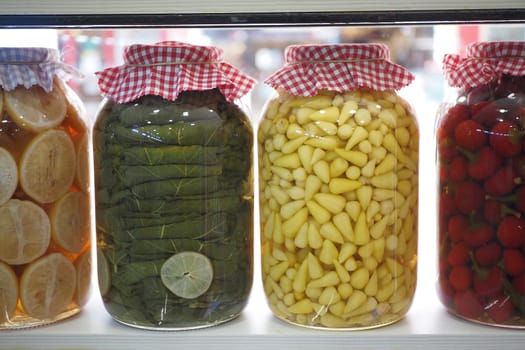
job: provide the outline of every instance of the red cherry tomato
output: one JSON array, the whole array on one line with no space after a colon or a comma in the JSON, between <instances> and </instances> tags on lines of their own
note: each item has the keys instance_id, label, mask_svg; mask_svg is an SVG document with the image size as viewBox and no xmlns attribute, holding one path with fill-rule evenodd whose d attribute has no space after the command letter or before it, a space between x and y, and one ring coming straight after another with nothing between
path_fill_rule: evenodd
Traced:
<instances>
[{"instance_id":1,"label":"red cherry tomato","mask_svg":"<svg viewBox=\"0 0 525 350\"><path fill-rule=\"evenodd\" d=\"M471 286L473 274L471 269L465 265L459 265L457 266L453 266L450 272L449 276L449 280L453 288L457 291L463 291L467 289Z\"/></svg>"},{"instance_id":2,"label":"red cherry tomato","mask_svg":"<svg viewBox=\"0 0 525 350\"><path fill-rule=\"evenodd\" d=\"M468 165L468 175L477 180L482 180L487 178L493 174L500 167L502 162L501 159L491 147L486 146L486 147L481 148L479 152L474 156L472 156L472 160Z\"/></svg>"},{"instance_id":3,"label":"red cherry tomato","mask_svg":"<svg viewBox=\"0 0 525 350\"><path fill-rule=\"evenodd\" d=\"M525 274L522 274L518 276L514 278L513 277L512 284L513 287L520 295L525 296Z\"/></svg>"},{"instance_id":4,"label":"red cherry tomato","mask_svg":"<svg viewBox=\"0 0 525 350\"><path fill-rule=\"evenodd\" d=\"M475 257L478 264L482 266L490 266L496 264L502 256L502 250L500 245L496 242L493 241L479 247L475 251Z\"/></svg>"},{"instance_id":5,"label":"red cherry tomato","mask_svg":"<svg viewBox=\"0 0 525 350\"><path fill-rule=\"evenodd\" d=\"M460 122L469 118L469 107L465 104L456 104L447 110L441 119L438 125L438 136L441 138L452 136L456 127Z\"/></svg>"},{"instance_id":6,"label":"red cherry tomato","mask_svg":"<svg viewBox=\"0 0 525 350\"><path fill-rule=\"evenodd\" d=\"M455 129L454 134L456 142L459 146L471 151L479 150L487 141L487 135L485 130L482 125L475 121L470 119L462 121Z\"/></svg>"},{"instance_id":7,"label":"red cherry tomato","mask_svg":"<svg viewBox=\"0 0 525 350\"><path fill-rule=\"evenodd\" d=\"M508 216L503 218L498 227L497 233L497 237L502 246L506 248L520 248L525 241L525 220L523 219L512 216Z\"/></svg>"},{"instance_id":8,"label":"red cherry tomato","mask_svg":"<svg viewBox=\"0 0 525 350\"><path fill-rule=\"evenodd\" d=\"M465 179L467 175L467 160L463 157L459 155L457 155L452 159L449 170L449 174L448 174L451 181L461 181Z\"/></svg>"},{"instance_id":9,"label":"red cherry tomato","mask_svg":"<svg viewBox=\"0 0 525 350\"><path fill-rule=\"evenodd\" d=\"M447 256L447 262L452 266L464 265L468 263L470 259L470 247L464 242L460 242L452 247Z\"/></svg>"},{"instance_id":10,"label":"red cherry tomato","mask_svg":"<svg viewBox=\"0 0 525 350\"><path fill-rule=\"evenodd\" d=\"M509 296L505 295L500 295L488 301L487 306L488 304L486 311L489 317L494 321L498 323L503 323L509 320L514 310L514 305L511 300Z\"/></svg>"},{"instance_id":11,"label":"red cherry tomato","mask_svg":"<svg viewBox=\"0 0 525 350\"><path fill-rule=\"evenodd\" d=\"M454 200L456 205L460 212L466 214L470 214L475 211L482 207L485 194L483 188L479 185L473 181L465 181L458 183L455 189Z\"/></svg>"},{"instance_id":12,"label":"red cherry tomato","mask_svg":"<svg viewBox=\"0 0 525 350\"><path fill-rule=\"evenodd\" d=\"M492 226L487 223L483 222L476 222L474 225L470 225L468 229L464 231L463 236L463 240L471 247L478 247L488 242L493 239L494 235L494 230Z\"/></svg>"},{"instance_id":13,"label":"red cherry tomato","mask_svg":"<svg viewBox=\"0 0 525 350\"><path fill-rule=\"evenodd\" d=\"M458 242L463 239L463 234L468 228L470 224L468 217L464 215L459 214L453 216L449 219L447 224L447 228L451 242Z\"/></svg>"},{"instance_id":14,"label":"red cherry tomato","mask_svg":"<svg viewBox=\"0 0 525 350\"><path fill-rule=\"evenodd\" d=\"M513 168L509 166L507 166L498 170L484 182L484 189L487 194L494 196L503 196L512 192L516 186L519 178Z\"/></svg>"},{"instance_id":15,"label":"red cherry tomato","mask_svg":"<svg viewBox=\"0 0 525 350\"><path fill-rule=\"evenodd\" d=\"M525 271L525 258L520 250L516 249L505 249L503 252L503 261L505 272L511 276L517 276L523 274Z\"/></svg>"},{"instance_id":16,"label":"red cherry tomato","mask_svg":"<svg viewBox=\"0 0 525 350\"><path fill-rule=\"evenodd\" d=\"M502 113L502 108L493 102L485 101L481 101L471 106L472 119L476 121L482 125L489 128L493 127L498 122L503 120L504 116Z\"/></svg>"},{"instance_id":17,"label":"red cherry tomato","mask_svg":"<svg viewBox=\"0 0 525 350\"><path fill-rule=\"evenodd\" d=\"M498 267L493 267L487 272L483 274L479 274L474 278L473 283L473 287L475 291L479 296L486 297L491 297L495 296L499 294L503 291L504 287L503 281L505 277L504 272Z\"/></svg>"},{"instance_id":18,"label":"red cherry tomato","mask_svg":"<svg viewBox=\"0 0 525 350\"><path fill-rule=\"evenodd\" d=\"M484 311L482 303L478 295L471 289L467 289L467 290L456 293L454 297L454 303L456 310L458 314L467 318L473 319L477 319L482 315Z\"/></svg>"},{"instance_id":19,"label":"red cherry tomato","mask_svg":"<svg viewBox=\"0 0 525 350\"><path fill-rule=\"evenodd\" d=\"M439 211L441 219L445 219L449 216L457 213L457 209L456 204L454 200L454 196L447 192L444 192L440 194L439 201Z\"/></svg>"},{"instance_id":20,"label":"red cherry tomato","mask_svg":"<svg viewBox=\"0 0 525 350\"><path fill-rule=\"evenodd\" d=\"M517 155L521 152L522 148L521 143L521 135L519 131L518 127L515 123L508 121L501 121L494 125L490 132L489 141L491 145L497 153L504 157L512 157Z\"/></svg>"},{"instance_id":21,"label":"red cherry tomato","mask_svg":"<svg viewBox=\"0 0 525 350\"><path fill-rule=\"evenodd\" d=\"M518 190L517 193L516 204L516 208L523 213L525 213L525 186L521 186Z\"/></svg>"}]
</instances>

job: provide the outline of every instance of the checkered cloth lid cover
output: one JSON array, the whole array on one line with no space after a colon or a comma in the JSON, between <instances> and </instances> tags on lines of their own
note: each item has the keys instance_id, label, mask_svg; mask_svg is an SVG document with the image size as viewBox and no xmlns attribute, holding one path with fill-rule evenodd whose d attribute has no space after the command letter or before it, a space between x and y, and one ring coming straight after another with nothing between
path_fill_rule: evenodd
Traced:
<instances>
[{"instance_id":1,"label":"checkered cloth lid cover","mask_svg":"<svg viewBox=\"0 0 525 350\"><path fill-rule=\"evenodd\" d=\"M386 45L377 43L371 44L336 44L314 45L292 45L287 47L285 51L285 65L265 80L265 83L277 90L283 89L293 95L307 97L316 95L319 90L325 89L340 92L348 91L363 87L381 91L393 89L397 90L411 83L414 77L406 68L389 61L389 50Z\"/></svg>"},{"instance_id":2,"label":"checkered cloth lid cover","mask_svg":"<svg viewBox=\"0 0 525 350\"><path fill-rule=\"evenodd\" d=\"M241 97L251 90L255 83L254 79L240 72L237 68L223 61L223 51L219 48L208 46L197 46L174 41L167 41L149 45L136 44L126 47L124 53L124 65L110 68L96 73L100 90L103 95L119 103L127 103L146 95L157 95L169 100L175 100L180 92L192 90L200 91L218 88L227 100L231 102Z\"/></svg>"},{"instance_id":3,"label":"checkered cloth lid cover","mask_svg":"<svg viewBox=\"0 0 525 350\"><path fill-rule=\"evenodd\" d=\"M59 54L57 49L37 47L23 47L21 48L13 47L0 48L0 86L4 89L8 91L15 89L19 85L29 88L36 84L40 86L47 92L51 92L53 85L53 80L55 76L65 81L71 78L81 78L83 75L71 66L60 61Z\"/></svg>"},{"instance_id":4,"label":"checkered cloth lid cover","mask_svg":"<svg viewBox=\"0 0 525 350\"><path fill-rule=\"evenodd\" d=\"M525 41L494 41L490 42L479 42L468 45L466 49L466 57L462 58L456 54L448 54L443 57L443 69L447 80L450 86L455 87L474 87L487 84L491 81L498 78L502 74L507 74L515 76L521 76L525 75Z\"/></svg>"}]
</instances>

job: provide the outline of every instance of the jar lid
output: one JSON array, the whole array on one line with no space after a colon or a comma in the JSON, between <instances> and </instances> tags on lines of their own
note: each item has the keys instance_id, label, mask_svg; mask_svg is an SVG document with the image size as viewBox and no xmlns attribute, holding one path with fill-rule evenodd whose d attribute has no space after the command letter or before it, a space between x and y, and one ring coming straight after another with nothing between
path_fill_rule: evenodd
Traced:
<instances>
[{"instance_id":1,"label":"jar lid","mask_svg":"<svg viewBox=\"0 0 525 350\"><path fill-rule=\"evenodd\" d=\"M180 92L192 90L200 91L218 88L229 102L241 97L251 90L255 83L254 79L242 73L235 67L223 61L223 51L219 48L208 46L197 46L174 41L167 41L149 45L134 44L125 48L123 58L125 63L121 66L109 68L95 73L98 77L99 89L104 96L110 98L118 103L126 103L146 95L157 95L169 100L175 100Z\"/></svg>"},{"instance_id":2,"label":"jar lid","mask_svg":"<svg viewBox=\"0 0 525 350\"><path fill-rule=\"evenodd\" d=\"M54 77L57 76L62 80L66 81L73 77L79 78L83 75L71 66L60 61L59 54L57 49L38 47L17 48L13 47L0 48L0 86L4 89L9 91L15 89L19 84L29 89L32 85L40 85L47 93L52 90Z\"/></svg>"},{"instance_id":3,"label":"jar lid","mask_svg":"<svg viewBox=\"0 0 525 350\"><path fill-rule=\"evenodd\" d=\"M490 42L479 42L468 45L466 49L466 57L463 58L456 54L450 54L444 55L443 62L443 69L447 80L450 86L457 87L474 87L487 84L491 81L498 78L502 74L506 74L516 76L521 76L525 75L525 41L494 41Z\"/></svg>"},{"instance_id":4,"label":"jar lid","mask_svg":"<svg viewBox=\"0 0 525 350\"><path fill-rule=\"evenodd\" d=\"M340 92L347 91L362 87L366 87L381 91L393 89L397 90L411 83L414 77L407 69L390 61L388 48L385 44L375 43L371 44L338 44L316 45L292 45L287 47L285 51L285 65L264 81L275 89L283 89L294 95L307 97L316 95L319 90L326 89Z\"/></svg>"}]
</instances>

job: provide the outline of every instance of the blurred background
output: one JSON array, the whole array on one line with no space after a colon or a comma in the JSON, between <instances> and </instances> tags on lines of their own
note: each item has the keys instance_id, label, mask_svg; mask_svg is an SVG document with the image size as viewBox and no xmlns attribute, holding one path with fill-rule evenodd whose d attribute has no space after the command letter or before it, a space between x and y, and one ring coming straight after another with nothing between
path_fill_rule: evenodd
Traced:
<instances>
[{"instance_id":1,"label":"blurred background","mask_svg":"<svg viewBox=\"0 0 525 350\"><path fill-rule=\"evenodd\" d=\"M390 46L391 60L406 67L416 75L414 83L400 92L411 102L420 118L433 119L436 106L447 94L446 88L441 71L441 61L444 53L463 53L464 47L470 42L496 40L525 40L525 27L521 24L512 25L500 24L451 25L446 24L433 26L405 26L395 27L380 26L368 27L288 27L208 29L204 28L144 29L92 29L86 30L24 29L0 29L0 46L45 46L59 49L65 62L75 66L86 76L79 81L70 81L70 85L74 88L86 105L90 116L94 117L101 99L94 73L105 68L122 64L122 54L125 46L136 43L147 44L168 40L182 41L199 45L214 45L224 50L225 59L259 81L250 97L250 114L257 122L264 104L272 92L262 81L283 64L283 55L285 47L291 44L314 43L354 43L381 42Z\"/></svg>"}]
</instances>

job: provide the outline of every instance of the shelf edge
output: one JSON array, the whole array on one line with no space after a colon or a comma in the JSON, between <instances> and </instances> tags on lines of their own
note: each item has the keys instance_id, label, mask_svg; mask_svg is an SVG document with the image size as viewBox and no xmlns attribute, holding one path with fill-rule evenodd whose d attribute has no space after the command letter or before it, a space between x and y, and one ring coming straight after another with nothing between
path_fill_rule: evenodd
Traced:
<instances>
[{"instance_id":1,"label":"shelf edge","mask_svg":"<svg viewBox=\"0 0 525 350\"><path fill-rule=\"evenodd\" d=\"M71 27L84 28L104 28L161 27L244 27L267 26L332 26L355 25L405 25L481 23L520 23L525 22L525 8L515 8L512 9L439 10L387 11L325 12L226 13L209 14L197 13L186 13L182 14L170 13L146 14L102 14L10 15L0 15L0 28L67 28Z\"/></svg>"}]
</instances>

